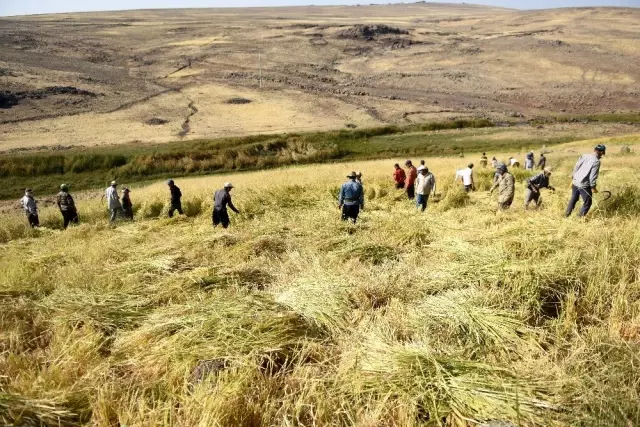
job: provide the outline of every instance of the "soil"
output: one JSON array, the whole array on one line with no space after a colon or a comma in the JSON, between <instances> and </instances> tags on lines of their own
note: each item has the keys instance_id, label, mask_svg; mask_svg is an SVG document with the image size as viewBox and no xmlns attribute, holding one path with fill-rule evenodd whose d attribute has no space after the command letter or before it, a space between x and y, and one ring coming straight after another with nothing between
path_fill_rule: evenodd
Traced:
<instances>
[{"instance_id":1,"label":"soil","mask_svg":"<svg viewBox=\"0 0 640 427\"><path fill-rule=\"evenodd\" d=\"M0 18L0 144L0 150L47 145L85 145L169 141L180 138L200 138L261 133L338 129L351 122L359 127L461 117L485 117L500 122L512 117L578 116L640 111L640 52L636 46L640 36L640 9L624 8L559 9L551 11L517 11L479 6L421 3L378 6L134 11ZM253 101L244 108L234 109L225 102L236 96ZM182 126L146 125L148 118L160 118Z\"/></svg>"}]
</instances>

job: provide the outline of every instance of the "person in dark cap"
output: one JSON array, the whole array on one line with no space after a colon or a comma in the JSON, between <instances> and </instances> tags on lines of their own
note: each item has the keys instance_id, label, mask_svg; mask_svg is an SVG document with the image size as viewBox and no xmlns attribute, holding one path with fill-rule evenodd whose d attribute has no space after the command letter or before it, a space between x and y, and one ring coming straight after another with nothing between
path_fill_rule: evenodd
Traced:
<instances>
[{"instance_id":1,"label":"person in dark cap","mask_svg":"<svg viewBox=\"0 0 640 427\"><path fill-rule=\"evenodd\" d=\"M79 221L78 215L74 200L69 191L69 186L66 184L62 184L60 187L60 191L57 195L56 199L56 203L63 217L63 226L66 230L71 222L77 224Z\"/></svg>"},{"instance_id":2,"label":"person in dark cap","mask_svg":"<svg viewBox=\"0 0 640 427\"><path fill-rule=\"evenodd\" d=\"M542 154L541 152L539 159L537 167L541 170L544 170L546 166L546 161L547 159L543 152Z\"/></svg>"},{"instance_id":3,"label":"person in dark cap","mask_svg":"<svg viewBox=\"0 0 640 427\"><path fill-rule=\"evenodd\" d=\"M577 162L573 170L571 188L572 192L570 200L565 213L566 218L571 215L579 199L582 198L584 204L578 214L579 217L584 217L589 211L592 205L592 198L593 194L598 192L597 188L601 159L606 153L606 146L601 144L595 147L593 153L582 155Z\"/></svg>"},{"instance_id":4,"label":"person in dark cap","mask_svg":"<svg viewBox=\"0 0 640 427\"><path fill-rule=\"evenodd\" d=\"M415 197L415 182L417 178L417 169L413 165L411 160L406 160L405 165L407 168L407 173L406 186L407 196L409 200L413 200Z\"/></svg>"},{"instance_id":5,"label":"person in dark cap","mask_svg":"<svg viewBox=\"0 0 640 427\"><path fill-rule=\"evenodd\" d=\"M132 202L130 198L130 191L126 186L122 192L122 197L121 199L123 212L123 216L125 219L132 220L134 219L133 209L132 206Z\"/></svg>"},{"instance_id":6,"label":"person in dark cap","mask_svg":"<svg viewBox=\"0 0 640 427\"><path fill-rule=\"evenodd\" d=\"M169 218L172 218L176 210L181 215L183 215L182 205L181 204L181 200L182 194L179 188L175 184L174 180L171 179L166 182L169 187L170 191L170 205L168 213Z\"/></svg>"},{"instance_id":7,"label":"person in dark cap","mask_svg":"<svg viewBox=\"0 0 640 427\"><path fill-rule=\"evenodd\" d=\"M482 168L486 168L488 164L488 158L485 152L483 152L480 160L480 164Z\"/></svg>"},{"instance_id":8,"label":"person in dark cap","mask_svg":"<svg viewBox=\"0 0 640 427\"><path fill-rule=\"evenodd\" d=\"M32 189L27 188L23 197L21 200L21 204L26 214L30 227L34 228L39 227L39 218L38 213L37 204L33 196Z\"/></svg>"},{"instance_id":9,"label":"person in dark cap","mask_svg":"<svg viewBox=\"0 0 640 427\"><path fill-rule=\"evenodd\" d=\"M363 186L357 180L357 175L355 172L351 172L347 177L350 181L345 182L341 187L338 198L338 205L342 212L342 220L346 221L350 220L354 223L356 223L361 209L364 209L364 193Z\"/></svg>"},{"instance_id":10,"label":"person in dark cap","mask_svg":"<svg viewBox=\"0 0 640 427\"><path fill-rule=\"evenodd\" d=\"M227 206L238 215L241 212L233 205L230 192L235 187L229 182L224 184L223 189L217 190L214 194L214 206L212 214L212 218L213 226L216 227L221 224L224 229L228 228L230 221L229 215L227 210Z\"/></svg>"},{"instance_id":11,"label":"person in dark cap","mask_svg":"<svg viewBox=\"0 0 640 427\"><path fill-rule=\"evenodd\" d=\"M490 195L498 187L498 210L505 210L509 208L513 202L515 191L515 179L513 175L509 173L506 165L502 163L497 165L496 170L499 175L498 181L494 184L490 190Z\"/></svg>"},{"instance_id":12,"label":"person in dark cap","mask_svg":"<svg viewBox=\"0 0 640 427\"><path fill-rule=\"evenodd\" d=\"M397 162L394 166L394 172L393 176L395 184L396 189L404 189L405 185L406 178L406 174L403 169L402 169L398 163Z\"/></svg>"}]
</instances>

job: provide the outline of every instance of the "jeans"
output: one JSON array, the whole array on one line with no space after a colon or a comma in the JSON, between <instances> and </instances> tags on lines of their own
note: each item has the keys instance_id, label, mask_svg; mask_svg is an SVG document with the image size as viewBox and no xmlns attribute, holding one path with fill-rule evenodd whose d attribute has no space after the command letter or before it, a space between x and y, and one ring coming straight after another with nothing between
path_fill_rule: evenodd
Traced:
<instances>
[{"instance_id":1,"label":"jeans","mask_svg":"<svg viewBox=\"0 0 640 427\"><path fill-rule=\"evenodd\" d=\"M420 211L424 212L426 210L429 196L429 194L418 194L416 198L416 204L417 208L422 210Z\"/></svg>"},{"instance_id":2,"label":"jeans","mask_svg":"<svg viewBox=\"0 0 640 427\"><path fill-rule=\"evenodd\" d=\"M345 221L351 219L354 224L355 224L359 215L360 210L360 206L356 204L357 205L343 205L342 210L342 220Z\"/></svg>"},{"instance_id":3,"label":"jeans","mask_svg":"<svg viewBox=\"0 0 640 427\"><path fill-rule=\"evenodd\" d=\"M174 214L175 210L176 212L176 209L181 216L183 213L182 207L180 201L176 202L171 202L171 205L169 209L168 214L169 218L172 218Z\"/></svg>"},{"instance_id":4,"label":"jeans","mask_svg":"<svg viewBox=\"0 0 640 427\"><path fill-rule=\"evenodd\" d=\"M592 205L592 190L590 187L584 188L579 188L572 184L572 192L570 200L565 213L565 217L569 217L574 209L579 199L582 198L583 204L582 208L578 214L579 218L585 216L589 211Z\"/></svg>"}]
</instances>

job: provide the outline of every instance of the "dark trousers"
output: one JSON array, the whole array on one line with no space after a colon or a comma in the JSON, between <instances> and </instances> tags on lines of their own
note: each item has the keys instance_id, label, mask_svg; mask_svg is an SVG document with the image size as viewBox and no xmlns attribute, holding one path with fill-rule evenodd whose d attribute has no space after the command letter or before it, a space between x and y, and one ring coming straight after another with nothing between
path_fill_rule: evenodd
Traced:
<instances>
[{"instance_id":1,"label":"dark trousers","mask_svg":"<svg viewBox=\"0 0 640 427\"><path fill-rule=\"evenodd\" d=\"M125 219L132 220L133 220L134 216L133 211L131 206L127 207L123 207L122 214L122 215Z\"/></svg>"},{"instance_id":2,"label":"dark trousers","mask_svg":"<svg viewBox=\"0 0 640 427\"><path fill-rule=\"evenodd\" d=\"M78 215L76 210L68 210L66 211L61 211L61 213L63 217L63 223L64 229L67 229L69 224L72 223L78 224L79 220Z\"/></svg>"},{"instance_id":3,"label":"dark trousers","mask_svg":"<svg viewBox=\"0 0 640 427\"><path fill-rule=\"evenodd\" d=\"M171 202L171 204L168 213L169 218L172 218L174 214L175 210L176 211L181 215L183 215L183 211L182 209L181 202L179 201L177 202Z\"/></svg>"},{"instance_id":4,"label":"dark trousers","mask_svg":"<svg viewBox=\"0 0 640 427\"><path fill-rule=\"evenodd\" d=\"M404 189L405 185L405 183L403 182L399 183L396 183L395 187L397 188L395 189Z\"/></svg>"},{"instance_id":5,"label":"dark trousers","mask_svg":"<svg viewBox=\"0 0 640 427\"><path fill-rule=\"evenodd\" d=\"M227 229L230 223L230 220L227 209L221 210L214 209L212 215L212 219L213 225L214 227L220 225L224 228Z\"/></svg>"},{"instance_id":6,"label":"dark trousers","mask_svg":"<svg viewBox=\"0 0 640 427\"><path fill-rule=\"evenodd\" d=\"M408 199L413 200L415 196L415 188L413 184L409 185L408 185L406 189L407 193Z\"/></svg>"},{"instance_id":7,"label":"dark trousers","mask_svg":"<svg viewBox=\"0 0 640 427\"><path fill-rule=\"evenodd\" d=\"M464 185L464 188L465 192L470 192L474 191L473 186L474 185Z\"/></svg>"},{"instance_id":8,"label":"dark trousers","mask_svg":"<svg viewBox=\"0 0 640 427\"><path fill-rule=\"evenodd\" d=\"M565 213L565 217L569 217L573 211L579 199L582 198L583 204L582 208L578 214L579 218L585 216L589 211L592 205L592 190L590 187L584 188L579 188L572 184L572 192L570 200Z\"/></svg>"},{"instance_id":9,"label":"dark trousers","mask_svg":"<svg viewBox=\"0 0 640 427\"><path fill-rule=\"evenodd\" d=\"M357 205L343 205L342 210L342 220L347 222L350 218L354 224L355 223L356 223L360 210L360 206L356 204Z\"/></svg>"},{"instance_id":10,"label":"dark trousers","mask_svg":"<svg viewBox=\"0 0 640 427\"><path fill-rule=\"evenodd\" d=\"M27 213L27 217L30 227L35 228L35 227L39 227L39 217L37 213Z\"/></svg>"}]
</instances>

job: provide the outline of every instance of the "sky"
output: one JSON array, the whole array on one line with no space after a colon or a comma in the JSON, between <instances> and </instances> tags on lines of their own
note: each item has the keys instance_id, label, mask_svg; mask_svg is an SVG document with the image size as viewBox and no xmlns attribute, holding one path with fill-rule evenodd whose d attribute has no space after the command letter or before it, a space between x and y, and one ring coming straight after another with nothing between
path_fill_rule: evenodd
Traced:
<instances>
[{"instance_id":1,"label":"sky","mask_svg":"<svg viewBox=\"0 0 640 427\"><path fill-rule=\"evenodd\" d=\"M378 0L0 0L0 16L6 16L47 13L113 10L140 9L203 7L254 7L303 5L372 4L402 3L401 1L387 0L382 1ZM535 9L561 7L601 6L613 6L640 7L640 0L463 0L447 0L448 3L475 3L519 9Z\"/></svg>"}]
</instances>

